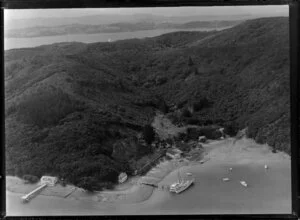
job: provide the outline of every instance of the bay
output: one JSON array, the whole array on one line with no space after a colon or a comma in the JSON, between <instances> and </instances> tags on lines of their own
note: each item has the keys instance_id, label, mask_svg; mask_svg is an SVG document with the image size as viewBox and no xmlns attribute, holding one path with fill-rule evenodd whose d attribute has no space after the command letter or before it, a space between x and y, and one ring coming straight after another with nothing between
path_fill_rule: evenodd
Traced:
<instances>
[{"instance_id":1,"label":"bay","mask_svg":"<svg viewBox=\"0 0 300 220\"><path fill-rule=\"evenodd\" d=\"M121 40L136 38L140 38L138 39L149 37L153 37L172 32L183 31L212 31L217 29L199 28L194 29L166 29L148 30L129 32L108 33L86 34L78 34L54 36L37 37L27 38L4 38L4 46L5 50L20 48L24 48L35 47L50 44L64 42L78 42L87 43L104 42ZM216 30L221 30L220 28Z\"/></svg>"}]
</instances>

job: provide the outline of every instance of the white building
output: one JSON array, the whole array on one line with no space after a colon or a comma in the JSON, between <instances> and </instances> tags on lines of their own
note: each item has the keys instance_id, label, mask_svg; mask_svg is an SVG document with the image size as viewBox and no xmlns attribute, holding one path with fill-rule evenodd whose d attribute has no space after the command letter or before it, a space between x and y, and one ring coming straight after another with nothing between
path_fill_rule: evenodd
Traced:
<instances>
[{"instance_id":1,"label":"white building","mask_svg":"<svg viewBox=\"0 0 300 220\"><path fill-rule=\"evenodd\" d=\"M219 132L220 131L222 136L221 137L222 140L225 136L224 129L225 128L219 128Z\"/></svg>"},{"instance_id":2,"label":"white building","mask_svg":"<svg viewBox=\"0 0 300 220\"><path fill-rule=\"evenodd\" d=\"M42 176L41 179L41 185L46 184L49 186L54 186L57 182L58 181L57 177L49 176Z\"/></svg>"},{"instance_id":3,"label":"white building","mask_svg":"<svg viewBox=\"0 0 300 220\"><path fill-rule=\"evenodd\" d=\"M167 156L173 159L177 159L181 157L182 151L178 149L170 148L172 149L168 149L166 153L166 157Z\"/></svg>"},{"instance_id":4,"label":"white building","mask_svg":"<svg viewBox=\"0 0 300 220\"><path fill-rule=\"evenodd\" d=\"M204 143L208 140L207 139L205 136L199 136L198 141Z\"/></svg>"},{"instance_id":5,"label":"white building","mask_svg":"<svg viewBox=\"0 0 300 220\"><path fill-rule=\"evenodd\" d=\"M119 183L124 183L127 179L128 178L127 174L123 172L122 174L121 172L118 178Z\"/></svg>"}]
</instances>

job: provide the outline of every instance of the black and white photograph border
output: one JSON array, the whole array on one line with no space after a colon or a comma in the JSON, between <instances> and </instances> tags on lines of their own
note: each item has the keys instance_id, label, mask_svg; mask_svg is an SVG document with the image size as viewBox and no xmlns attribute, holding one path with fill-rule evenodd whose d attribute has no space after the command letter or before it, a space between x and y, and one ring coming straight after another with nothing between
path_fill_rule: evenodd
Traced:
<instances>
[{"instance_id":1,"label":"black and white photograph border","mask_svg":"<svg viewBox=\"0 0 300 220\"><path fill-rule=\"evenodd\" d=\"M294 218L298 215L298 132L299 107L297 103L298 81L298 3L277 1L276 5L269 2L261 5L236 1L225 5L189 2L147 3L143 5L132 3L115 5L100 3L96 5L88 1L79 7L75 1L70 4L63 1L58 6L35 7L40 3L28 3L27 8L21 1L4 2L3 58L4 82L4 163L1 181L5 197L1 206L5 216L27 216L154 215L171 215L220 216Z\"/></svg>"}]
</instances>

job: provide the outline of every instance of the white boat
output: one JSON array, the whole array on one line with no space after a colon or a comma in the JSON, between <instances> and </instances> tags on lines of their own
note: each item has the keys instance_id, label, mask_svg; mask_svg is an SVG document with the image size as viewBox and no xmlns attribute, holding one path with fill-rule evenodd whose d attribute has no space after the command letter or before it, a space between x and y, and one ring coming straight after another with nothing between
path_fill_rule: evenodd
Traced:
<instances>
[{"instance_id":1,"label":"white boat","mask_svg":"<svg viewBox=\"0 0 300 220\"><path fill-rule=\"evenodd\" d=\"M266 165L263 167L266 169L268 169L268 166Z\"/></svg>"},{"instance_id":2,"label":"white boat","mask_svg":"<svg viewBox=\"0 0 300 220\"><path fill-rule=\"evenodd\" d=\"M191 173L185 173L189 176L191 176L193 174Z\"/></svg>"},{"instance_id":3,"label":"white boat","mask_svg":"<svg viewBox=\"0 0 300 220\"><path fill-rule=\"evenodd\" d=\"M243 186L247 187L249 185L244 181L240 181L240 182Z\"/></svg>"},{"instance_id":4,"label":"white boat","mask_svg":"<svg viewBox=\"0 0 300 220\"><path fill-rule=\"evenodd\" d=\"M194 178L193 178L189 180L185 180L181 179L180 175L179 174L179 170L178 172L178 182L176 182L170 185L170 190L168 191L172 192L177 193L177 194L182 192L191 186L194 182Z\"/></svg>"},{"instance_id":5,"label":"white boat","mask_svg":"<svg viewBox=\"0 0 300 220\"><path fill-rule=\"evenodd\" d=\"M228 178L223 178L222 180L225 182L231 180Z\"/></svg>"},{"instance_id":6,"label":"white boat","mask_svg":"<svg viewBox=\"0 0 300 220\"><path fill-rule=\"evenodd\" d=\"M232 168L230 166L229 171L232 171Z\"/></svg>"}]
</instances>

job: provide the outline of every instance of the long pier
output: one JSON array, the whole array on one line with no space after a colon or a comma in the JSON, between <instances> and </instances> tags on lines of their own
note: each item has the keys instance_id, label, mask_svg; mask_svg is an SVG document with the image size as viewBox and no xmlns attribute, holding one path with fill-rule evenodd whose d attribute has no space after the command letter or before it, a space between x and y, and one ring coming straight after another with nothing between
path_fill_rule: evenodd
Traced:
<instances>
[{"instance_id":1,"label":"long pier","mask_svg":"<svg viewBox=\"0 0 300 220\"><path fill-rule=\"evenodd\" d=\"M157 160L166 155L166 150L161 150L156 157L146 164L141 168L138 170L136 174L141 175L147 172L151 167L151 165L155 163L156 161L157 163Z\"/></svg>"},{"instance_id":2,"label":"long pier","mask_svg":"<svg viewBox=\"0 0 300 220\"><path fill-rule=\"evenodd\" d=\"M141 182L141 184L151 186L155 188L158 188L158 185L156 184L151 183Z\"/></svg>"},{"instance_id":3,"label":"long pier","mask_svg":"<svg viewBox=\"0 0 300 220\"><path fill-rule=\"evenodd\" d=\"M35 189L29 193L21 197L24 202L27 202L35 196L43 189L48 186L47 185L46 183L42 185Z\"/></svg>"},{"instance_id":4,"label":"long pier","mask_svg":"<svg viewBox=\"0 0 300 220\"><path fill-rule=\"evenodd\" d=\"M169 191L170 186L168 185L160 185L152 183L140 182L140 184L141 184L153 187L153 188L157 188L157 189L165 191Z\"/></svg>"}]
</instances>

